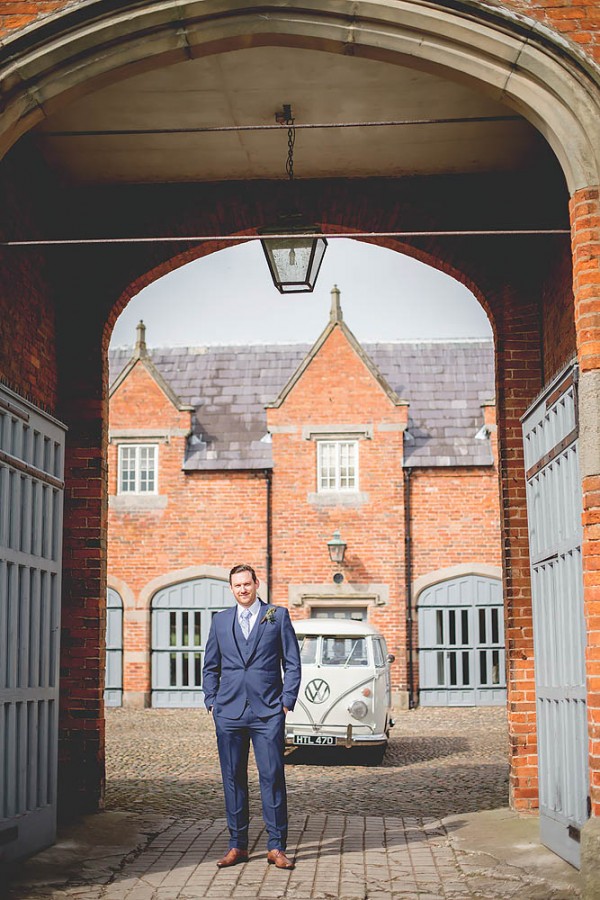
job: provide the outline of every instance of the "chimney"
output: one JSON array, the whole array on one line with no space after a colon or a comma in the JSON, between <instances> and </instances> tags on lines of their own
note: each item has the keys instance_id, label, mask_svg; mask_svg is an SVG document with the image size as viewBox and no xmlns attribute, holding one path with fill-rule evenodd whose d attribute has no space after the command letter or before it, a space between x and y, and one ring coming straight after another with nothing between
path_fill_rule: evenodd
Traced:
<instances>
[{"instance_id":1,"label":"chimney","mask_svg":"<svg viewBox=\"0 0 600 900\"><path fill-rule=\"evenodd\" d=\"M148 356L145 337L146 329L144 322L140 320L136 329L136 341L134 353L134 358L140 358Z\"/></svg>"},{"instance_id":2,"label":"chimney","mask_svg":"<svg viewBox=\"0 0 600 900\"><path fill-rule=\"evenodd\" d=\"M340 291L337 285L334 285L331 291L331 300L330 323L341 323L343 320L343 316L340 301Z\"/></svg>"}]
</instances>

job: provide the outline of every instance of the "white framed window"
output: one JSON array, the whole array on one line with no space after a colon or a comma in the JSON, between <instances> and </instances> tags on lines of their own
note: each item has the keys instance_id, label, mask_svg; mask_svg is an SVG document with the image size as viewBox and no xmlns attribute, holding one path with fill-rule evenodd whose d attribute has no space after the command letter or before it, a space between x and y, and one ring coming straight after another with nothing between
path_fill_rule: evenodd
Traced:
<instances>
[{"instance_id":1,"label":"white framed window","mask_svg":"<svg viewBox=\"0 0 600 900\"><path fill-rule=\"evenodd\" d=\"M319 492L352 492L358 491L358 440L322 440L317 442L317 484Z\"/></svg>"},{"instance_id":2,"label":"white framed window","mask_svg":"<svg viewBox=\"0 0 600 900\"><path fill-rule=\"evenodd\" d=\"M120 444L118 450L118 494L157 494L157 476L158 446L154 444Z\"/></svg>"}]
</instances>

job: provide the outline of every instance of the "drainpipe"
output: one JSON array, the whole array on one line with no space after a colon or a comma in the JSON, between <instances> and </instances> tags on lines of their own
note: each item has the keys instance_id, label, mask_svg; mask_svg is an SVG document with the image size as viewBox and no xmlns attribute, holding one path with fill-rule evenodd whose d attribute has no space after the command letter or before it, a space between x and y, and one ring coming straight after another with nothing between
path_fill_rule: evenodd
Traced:
<instances>
[{"instance_id":1,"label":"drainpipe","mask_svg":"<svg viewBox=\"0 0 600 900\"><path fill-rule=\"evenodd\" d=\"M406 601L407 658L407 673L409 700L409 709L413 709L416 705L414 693L413 660L413 620L412 587L412 560L411 507L411 477L412 469L408 466L404 471L405 544L405 567Z\"/></svg>"},{"instance_id":2,"label":"drainpipe","mask_svg":"<svg viewBox=\"0 0 600 900\"><path fill-rule=\"evenodd\" d=\"M265 469L264 472L266 483L266 565L267 583L268 599L271 604L273 602L272 595L272 469Z\"/></svg>"}]
</instances>

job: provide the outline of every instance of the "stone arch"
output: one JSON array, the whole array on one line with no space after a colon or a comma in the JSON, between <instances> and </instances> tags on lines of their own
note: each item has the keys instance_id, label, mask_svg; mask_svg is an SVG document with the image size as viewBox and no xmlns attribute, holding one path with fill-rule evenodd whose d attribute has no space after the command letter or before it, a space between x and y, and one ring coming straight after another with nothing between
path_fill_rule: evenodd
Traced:
<instances>
[{"instance_id":1,"label":"stone arch","mask_svg":"<svg viewBox=\"0 0 600 900\"><path fill-rule=\"evenodd\" d=\"M600 124L598 78L586 58L532 19L474 2L456 9L409 0L399 8L379 0L321 2L310 0L297 10L275 0L262 4L263 14L257 17L254 5L240 1L225 8L216 0L193 0L183 8L177 0L166 0L159 4L140 4L131 0L102 12L95 3L63 13L9 40L0 74L5 110L0 123L0 152L5 153L19 137L57 109L82 94L136 73L197 57L245 47L272 45L301 47L362 56L423 69L467 82L524 115L546 138L560 162L571 192L599 182Z\"/></svg>"},{"instance_id":2,"label":"stone arch","mask_svg":"<svg viewBox=\"0 0 600 900\"><path fill-rule=\"evenodd\" d=\"M138 607L145 610L149 610L154 596L161 590L172 585L201 578L208 578L228 582L229 576L229 569L220 566L198 565L165 573L146 584L140 592L138 600Z\"/></svg>"},{"instance_id":3,"label":"stone arch","mask_svg":"<svg viewBox=\"0 0 600 900\"><path fill-rule=\"evenodd\" d=\"M413 584L413 593L417 607L420 595L429 587L440 582L457 578L468 575L477 575L488 578L502 579L502 571L500 567L475 562L456 565L439 569L418 577Z\"/></svg>"},{"instance_id":4,"label":"stone arch","mask_svg":"<svg viewBox=\"0 0 600 900\"><path fill-rule=\"evenodd\" d=\"M359 240L405 255L442 272L465 286L484 310L495 335L496 327L494 312L481 285L466 271L462 269L445 253L442 245L426 250L398 239L382 238L355 238ZM112 309L104 329L104 344L108 346L113 328L117 319L132 298L151 284L175 270L221 250L234 246L233 242L215 242L199 244L192 249L181 252L167 258L163 262L148 268L148 270L134 279L119 296ZM354 235L360 229L340 225L331 221L319 223L325 234L347 232L348 239L353 239ZM239 243L243 243L245 235L257 233L255 229L235 233L239 238ZM257 224L257 228L269 223L265 221Z\"/></svg>"},{"instance_id":5,"label":"stone arch","mask_svg":"<svg viewBox=\"0 0 600 900\"><path fill-rule=\"evenodd\" d=\"M113 590L121 596L123 602L124 608L133 608L135 604L135 597L134 593L129 586L126 581L113 575L107 576L107 588Z\"/></svg>"}]
</instances>

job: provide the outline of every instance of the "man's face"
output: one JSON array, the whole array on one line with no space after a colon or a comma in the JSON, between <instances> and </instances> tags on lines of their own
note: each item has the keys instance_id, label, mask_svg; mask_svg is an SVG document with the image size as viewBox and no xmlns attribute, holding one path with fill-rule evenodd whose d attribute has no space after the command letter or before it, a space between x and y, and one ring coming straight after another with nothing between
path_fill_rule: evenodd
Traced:
<instances>
[{"instance_id":1,"label":"man's face","mask_svg":"<svg viewBox=\"0 0 600 900\"><path fill-rule=\"evenodd\" d=\"M249 608L255 602L259 585L258 580L254 581L250 572L246 571L242 571L233 575L231 579L231 588L237 603L246 608Z\"/></svg>"}]
</instances>

